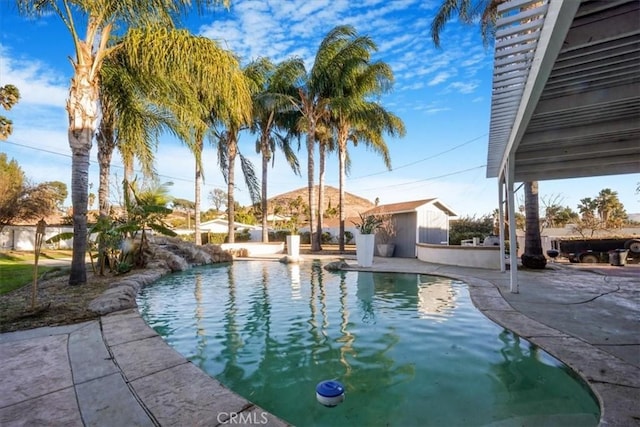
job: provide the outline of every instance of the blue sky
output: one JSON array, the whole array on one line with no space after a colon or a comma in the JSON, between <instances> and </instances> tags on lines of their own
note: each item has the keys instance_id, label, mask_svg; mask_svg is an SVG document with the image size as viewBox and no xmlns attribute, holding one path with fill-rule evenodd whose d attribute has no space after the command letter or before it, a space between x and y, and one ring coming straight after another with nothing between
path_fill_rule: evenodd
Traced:
<instances>
[{"instance_id":1,"label":"blue sky","mask_svg":"<svg viewBox=\"0 0 640 427\"><path fill-rule=\"evenodd\" d=\"M360 34L370 36L380 48L374 57L391 64L396 79L393 91L382 98L384 106L402 118L408 134L402 139L387 138L394 170L388 172L379 157L362 146L351 147L352 167L345 190L362 197L387 203L438 197L460 215L484 215L497 207L497 180L485 178L491 95L492 50L484 48L477 28L451 23L443 33L441 50L434 47L429 35L429 26L439 1L407 0L233 0L231 10L218 9L202 16L190 15L183 22L194 33L212 38L238 55L244 63L263 55L277 62L296 54L311 65L318 45L328 31L338 24L352 24ZM68 57L74 56L70 36L56 15L34 22L18 16L13 2L2 1L0 15L0 85L11 83L20 89L23 100L10 111L2 113L14 121L14 132L7 143L0 143L0 151L17 160L29 178L35 182L58 180L70 184L70 152L67 139L67 119L64 107L72 70ZM629 213L640 212L640 196L634 193L640 174L540 182L540 193L543 198L556 197L574 210L582 197L595 197L603 187L615 190ZM161 182L172 181L171 191L174 196L193 200L193 157L182 143L167 136L160 139L156 156ZM269 171L269 196L306 186L306 172L300 177L294 175L278 155L273 169ZM218 168L214 149L205 149L205 194L215 188L227 189ZM240 149L259 169L260 161L254 150L255 135L241 136ZM325 184L338 187L337 156L329 155ZM241 204L249 204L249 196L242 182L237 182L236 197ZM90 171L91 191L97 192L97 163L92 163ZM306 171L306 151L303 146L299 154L302 167ZM113 171L121 177L120 161L115 155ZM92 158L96 157L95 143Z\"/></svg>"}]
</instances>

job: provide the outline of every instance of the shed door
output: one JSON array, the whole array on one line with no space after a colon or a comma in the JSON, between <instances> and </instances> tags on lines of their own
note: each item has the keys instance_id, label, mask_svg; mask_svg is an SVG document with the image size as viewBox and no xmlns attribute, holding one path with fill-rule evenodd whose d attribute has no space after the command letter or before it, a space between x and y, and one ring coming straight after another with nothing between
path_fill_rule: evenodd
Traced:
<instances>
[{"instance_id":1,"label":"shed door","mask_svg":"<svg viewBox=\"0 0 640 427\"><path fill-rule=\"evenodd\" d=\"M416 213L403 213L399 214L393 214L396 221L397 233L395 241L396 247L393 255L397 257L416 258L416 241L417 219Z\"/></svg>"}]
</instances>

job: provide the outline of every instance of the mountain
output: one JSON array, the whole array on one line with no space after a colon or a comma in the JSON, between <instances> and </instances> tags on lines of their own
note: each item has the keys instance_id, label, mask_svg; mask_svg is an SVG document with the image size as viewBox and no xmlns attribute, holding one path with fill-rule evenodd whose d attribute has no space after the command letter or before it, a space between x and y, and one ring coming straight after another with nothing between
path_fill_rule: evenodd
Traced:
<instances>
[{"instance_id":1,"label":"mountain","mask_svg":"<svg viewBox=\"0 0 640 427\"><path fill-rule=\"evenodd\" d=\"M299 196L305 208L308 204L308 190L306 186L289 192L278 195L268 199L269 207L269 212L273 212L275 207L279 206L279 214L288 215L296 210L291 205ZM352 217L358 217L359 212L364 212L374 207L376 205L367 199L345 192L345 213L347 218ZM324 186L325 201L324 210L332 208L336 210L336 217L339 204L339 189L331 186ZM316 184L315 189L316 198L318 194L318 187Z\"/></svg>"}]
</instances>

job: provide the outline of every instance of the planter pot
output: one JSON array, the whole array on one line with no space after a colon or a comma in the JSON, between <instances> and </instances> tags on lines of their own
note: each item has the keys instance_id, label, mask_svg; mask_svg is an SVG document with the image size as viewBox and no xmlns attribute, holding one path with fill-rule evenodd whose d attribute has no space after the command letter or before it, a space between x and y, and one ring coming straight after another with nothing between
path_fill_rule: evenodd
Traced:
<instances>
[{"instance_id":1,"label":"planter pot","mask_svg":"<svg viewBox=\"0 0 640 427\"><path fill-rule=\"evenodd\" d=\"M358 265L362 267L371 267L373 263L374 250L375 244L375 234L360 234L356 236L356 252Z\"/></svg>"},{"instance_id":2,"label":"planter pot","mask_svg":"<svg viewBox=\"0 0 640 427\"><path fill-rule=\"evenodd\" d=\"M384 257L392 257L394 252L395 246L395 244L377 244L377 249L379 256Z\"/></svg>"},{"instance_id":3,"label":"planter pot","mask_svg":"<svg viewBox=\"0 0 640 427\"><path fill-rule=\"evenodd\" d=\"M291 257L299 257L300 251L300 235L287 235L286 238L287 251L287 255Z\"/></svg>"}]
</instances>

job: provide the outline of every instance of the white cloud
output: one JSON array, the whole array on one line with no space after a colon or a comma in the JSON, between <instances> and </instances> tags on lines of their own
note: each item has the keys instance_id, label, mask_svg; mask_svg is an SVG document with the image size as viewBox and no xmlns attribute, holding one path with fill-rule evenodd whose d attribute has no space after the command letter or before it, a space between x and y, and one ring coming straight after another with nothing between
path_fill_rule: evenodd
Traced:
<instances>
[{"instance_id":1,"label":"white cloud","mask_svg":"<svg viewBox=\"0 0 640 427\"><path fill-rule=\"evenodd\" d=\"M448 85L448 89L455 90L462 94L468 94L473 92L479 87L479 82L475 81L470 81L468 82L454 82Z\"/></svg>"},{"instance_id":2,"label":"white cloud","mask_svg":"<svg viewBox=\"0 0 640 427\"><path fill-rule=\"evenodd\" d=\"M451 76L452 78L452 73L444 71L438 73L435 77L428 82L428 86L434 86L444 82L450 78Z\"/></svg>"},{"instance_id":3,"label":"white cloud","mask_svg":"<svg viewBox=\"0 0 640 427\"><path fill-rule=\"evenodd\" d=\"M68 93L69 82L66 77L61 75L44 63L32 58L22 58L0 45L0 75L2 79L0 82L1 85L11 84L15 85L20 91L21 97L20 104L54 106L64 106Z\"/></svg>"}]
</instances>

